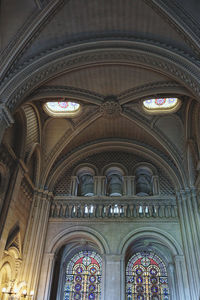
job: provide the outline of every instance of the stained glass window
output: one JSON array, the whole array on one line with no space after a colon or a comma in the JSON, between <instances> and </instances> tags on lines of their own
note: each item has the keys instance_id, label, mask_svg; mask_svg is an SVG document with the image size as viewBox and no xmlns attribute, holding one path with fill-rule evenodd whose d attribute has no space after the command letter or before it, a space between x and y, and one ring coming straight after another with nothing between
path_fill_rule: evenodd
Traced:
<instances>
[{"instance_id":1,"label":"stained glass window","mask_svg":"<svg viewBox=\"0 0 200 300\"><path fill-rule=\"evenodd\" d=\"M179 99L177 98L157 98L153 99L150 99L143 101L143 106L146 111L153 112L167 112L174 111L178 109L181 103Z\"/></svg>"},{"instance_id":2,"label":"stained glass window","mask_svg":"<svg viewBox=\"0 0 200 300\"><path fill-rule=\"evenodd\" d=\"M44 106L44 109L49 115L54 116L63 116L72 114L76 112L80 109L80 104L76 103L77 102L63 101L57 102L46 102Z\"/></svg>"},{"instance_id":3,"label":"stained glass window","mask_svg":"<svg viewBox=\"0 0 200 300\"><path fill-rule=\"evenodd\" d=\"M165 264L155 253L151 252L140 252L133 255L129 260L126 269L126 300L168 300L170 299L168 283L168 278Z\"/></svg>"},{"instance_id":4,"label":"stained glass window","mask_svg":"<svg viewBox=\"0 0 200 300\"><path fill-rule=\"evenodd\" d=\"M100 300L101 294L101 278L102 260L99 254L93 251L87 251L81 251L74 255L67 265L66 269L66 273L64 291L64 300L91 300L95 299L96 300Z\"/></svg>"}]
</instances>

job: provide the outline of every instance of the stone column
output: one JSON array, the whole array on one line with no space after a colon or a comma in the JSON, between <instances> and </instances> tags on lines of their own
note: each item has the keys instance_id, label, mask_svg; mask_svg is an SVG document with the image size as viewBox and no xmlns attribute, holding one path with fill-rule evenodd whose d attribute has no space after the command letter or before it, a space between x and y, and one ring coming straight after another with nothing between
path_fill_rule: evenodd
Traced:
<instances>
[{"instance_id":1,"label":"stone column","mask_svg":"<svg viewBox=\"0 0 200 300\"><path fill-rule=\"evenodd\" d=\"M135 191L135 176L128 176L128 196L134 196L136 192Z\"/></svg>"},{"instance_id":2,"label":"stone column","mask_svg":"<svg viewBox=\"0 0 200 300\"><path fill-rule=\"evenodd\" d=\"M128 191L128 176L123 176L123 186L122 191L123 189L123 195L125 196L126 195L127 197Z\"/></svg>"},{"instance_id":3,"label":"stone column","mask_svg":"<svg viewBox=\"0 0 200 300\"><path fill-rule=\"evenodd\" d=\"M14 202L18 197L19 192L21 185L22 180L26 171L23 165L19 162L20 163L16 163L13 172L10 177L9 182L7 189L7 190L3 204L2 210L0 216L0 220L1 224L0 229L0 239L1 237L0 244L0 259L3 252L7 238L7 232L4 232L4 226L7 221L9 217L9 209L11 202Z\"/></svg>"},{"instance_id":4,"label":"stone column","mask_svg":"<svg viewBox=\"0 0 200 300\"><path fill-rule=\"evenodd\" d=\"M78 180L77 176L72 176L71 179L71 190L70 188L71 192L72 197L73 196L77 196L78 185L78 181L76 180Z\"/></svg>"},{"instance_id":5,"label":"stone column","mask_svg":"<svg viewBox=\"0 0 200 300\"><path fill-rule=\"evenodd\" d=\"M48 300L50 297L52 281L53 277L53 273L55 261L55 254L53 253L44 253L42 266L41 271L39 286L37 296L37 300Z\"/></svg>"},{"instance_id":6,"label":"stone column","mask_svg":"<svg viewBox=\"0 0 200 300\"><path fill-rule=\"evenodd\" d=\"M96 192L98 196L105 195L106 191L105 187L105 183L106 177L104 176L98 176L95 178L96 182Z\"/></svg>"},{"instance_id":7,"label":"stone column","mask_svg":"<svg viewBox=\"0 0 200 300\"><path fill-rule=\"evenodd\" d=\"M174 282L176 285L176 287L177 299L182 300L196 299L192 297L190 294L190 289L189 289L187 273L185 266L185 262L184 257L180 255L176 255L174 258L175 268L175 277L176 277Z\"/></svg>"},{"instance_id":8,"label":"stone column","mask_svg":"<svg viewBox=\"0 0 200 300\"><path fill-rule=\"evenodd\" d=\"M197 214L194 210L194 200L192 197L191 191L189 189L184 191L180 191L180 193L177 193L178 197L178 208L182 237L183 244L187 271L188 277L190 295L190 299L195 300L199 298L199 293L200 271L200 253L199 244L200 246L199 239L199 230L197 221L195 216Z\"/></svg>"},{"instance_id":9,"label":"stone column","mask_svg":"<svg viewBox=\"0 0 200 300\"><path fill-rule=\"evenodd\" d=\"M40 272L44 247L49 216L51 197L52 199L52 194L47 191L36 191L34 197L26 235L24 245L24 257L21 277L21 281L26 281L28 289L35 291L35 295L37 295L37 290Z\"/></svg>"},{"instance_id":10,"label":"stone column","mask_svg":"<svg viewBox=\"0 0 200 300\"><path fill-rule=\"evenodd\" d=\"M12 116L10 111L8 109L5 104L0 104L0 145L6 128L10 127L14 122L14 120Z\"/></svg>"},{"instance_id":11,"label":"stone column","mask_svg":"<svg viewBox=\"0 0 200 300\"><path fill-rule=\"evenodd\" d=\"M120 300L121 290L121 255L114 255L110 254L112 255L105 255L105 282L104 286L105 290L105 294L104 299L107 300L107 299L112 300Z\"/></svg>"},{"instance_id":12,"label":"stone column","mask_svg":"<svg viewBox=\"0 0 200 300\"><path fill-rule=\"evenodd\" d=\"M153 183L153 195L158 195L159 193L160 188L159 185L159 180L158 176L153 175L155 176L152 177Z\"/></svg>"},{"instance_id":13,"label":"stone column","mask_svg":"<svg viewBox=\"0 0 200 300\"><path fill-rule=\"evenodd\" d=\"M174 264L170 263L167 267L168 281L170 291L170 295L171 299L178 300L179 300L180 297L178 297L178 285L175 285L175 279L174 268Z\"/></svg>"},{"instance_id":14,"label":"stone column","mask_svg":"<svg viewBox=\"0 0 200 300\"><path fill-rule=\"evenodd\" d=\"M16 169L15 171L12 175L12 178L10 178L9 189L6 196L6 201L3 201L2 206L4 206L2 209L0 216L0 224L1 222L0 231L0 238L2 238L2 233L6 219L8 210L10 204L11 198L12 200L13 195L15 195L11 189L15 189L13 188L16 187L15 181L17 176L18 176L18 169L19 169L16 165ZM6 106L5 104L0 104L0 145L3 138L6 128L10 127L14 122L14 120L10 112ZM0 240L0 258L1 256L2 250L5 244L4 241Z\"/></svg>"}]
</instances>

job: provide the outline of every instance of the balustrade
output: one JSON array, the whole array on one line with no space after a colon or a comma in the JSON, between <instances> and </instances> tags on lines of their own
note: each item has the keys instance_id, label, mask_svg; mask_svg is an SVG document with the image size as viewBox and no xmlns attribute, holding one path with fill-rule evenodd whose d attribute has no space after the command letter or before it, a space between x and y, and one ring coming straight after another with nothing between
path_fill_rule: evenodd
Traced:
<instances>
[{"instance_id":1,"label":"balustrade","mask_svg":"<svg viewBox=\"0 0 200 300\"><path fill-rule=\"evenodd\" d=\"M123 198L115 199L97 199L86 198L73 199L71 198L67 200L65 199L55 199L51 206L50 218L111 218L115 217L122 218L177 218L178 216L177 208L175 199L122 199Z\"/></svg>"}]
</instances>

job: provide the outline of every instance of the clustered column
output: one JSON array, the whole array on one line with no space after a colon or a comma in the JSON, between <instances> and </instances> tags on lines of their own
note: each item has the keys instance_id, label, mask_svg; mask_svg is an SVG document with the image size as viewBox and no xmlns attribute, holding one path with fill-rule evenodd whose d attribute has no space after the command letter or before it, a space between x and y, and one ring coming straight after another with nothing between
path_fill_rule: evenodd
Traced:
<instances>
[{"instance_id":1,"label":"clustered column","mask_svg":"<svg viewBox=\"0 0 200 300\"><path fill-rule=\"evenodd\" d=\"M199 247L200 243L200 231L198 210L196 193L195 189L186 189L188 190L181 191L177 193L180 222L181 229L185 255L186 265L189 283L190 287L191 299L195 300L198 299L200 286L199 284L200 280L200 251Z\"/></svg>"},{"instance_id":2,"label":"clustered column","mask_svg":"<svg viewBox=\"0 0 200 300\"><path fill-rule=\"evenodd\" d=\"M26 235L24 249L24 256L22 272L21 279L26 281L28 286L33 290L37 291L38 280L39 280L40 269L45 241L46 234L48 222L51 198L52 198L52 194L47 191L40 190L36 191L34 197Z\"/></svg>"}]
</instances>

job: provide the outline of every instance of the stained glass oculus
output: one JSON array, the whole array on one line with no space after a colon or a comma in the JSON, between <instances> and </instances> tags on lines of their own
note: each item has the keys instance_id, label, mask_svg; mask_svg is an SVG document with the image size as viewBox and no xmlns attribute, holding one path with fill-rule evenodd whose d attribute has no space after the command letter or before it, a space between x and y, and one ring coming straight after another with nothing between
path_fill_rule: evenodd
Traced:
<instances>
[{"instance_id":1,"label":"stained glass oculus","mask_svg":"<svg viewBox=\"0 0 200 300\"><path fill-rule=\"evenodd\" d=\"M168 278L165 264L155 253L151 252L141 252L133 255L129 260L126 269L126 300L168 300L170 299L168 283Z\"/></svg>"},{"instance_id":2,"label":"stained glass oculus","mask_svg":"<svg viewBox=\"0 0 200 300\"><path fill-rule=\"evenodd\" d=\"M46 102L44 106L45 111L50 115L53 116L63 116L73 114L79 111L81 105L75 102L67 101L59 101L57 102Z\"/></svg>"},{"instance_id":3,"label":"stained glass oculus","mask_svg":"<svg viewBox=\"0 0 200 300\"><path fill-rule=\"evenodd\" d=\"M179 99L177 98L157 98L153 99L150 99L143 101L143 106L146 111L151 112L165 112L176 111L179 107L181 103Z\"/></svg>"},{"instance_id":4,"label":"stained glass oculus","mask_svg":"<svg viewBox=\"0 0 200 300\"><path fill-rule=\"evenodd\" d=\"M76 299L85 300L100 300L101 294L101 276L102 260L99 254L93 251L87 251L81 251L74 255L67 265L66 269L66 273L64 291L64 296L63 300L72 300Z\"/></svg>"}]
</instances>

